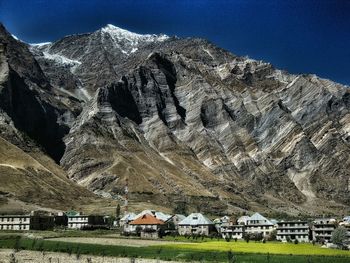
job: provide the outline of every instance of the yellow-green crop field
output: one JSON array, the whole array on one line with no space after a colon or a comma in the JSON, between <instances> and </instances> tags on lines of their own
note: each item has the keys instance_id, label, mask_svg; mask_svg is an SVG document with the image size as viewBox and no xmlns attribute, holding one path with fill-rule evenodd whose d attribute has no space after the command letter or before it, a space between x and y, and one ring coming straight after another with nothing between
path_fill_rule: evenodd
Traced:
<instances>
[{"instance_id":1,"label":"yellow-green crop field","mask_svg":"<svg viewBox=\"0 0 350 263\"><path fill-rule=\"evenodd\" d=\"M350 261L350 251L341 250L335 249L323 248L318 245L314 245L307 243L303 243L295 244L291 243L271 242L264 243L260 242L249 242L239 241L235 242L233 241L229 242L223 241L210 241L201 243L175 244L164 245L163 247L178 249L186 249L204 251L227 251L232 250L233 252L246 253L280 254L295 255L312 255L335 256L349 256L349 263Z\"/></svg>"}]
</instances>

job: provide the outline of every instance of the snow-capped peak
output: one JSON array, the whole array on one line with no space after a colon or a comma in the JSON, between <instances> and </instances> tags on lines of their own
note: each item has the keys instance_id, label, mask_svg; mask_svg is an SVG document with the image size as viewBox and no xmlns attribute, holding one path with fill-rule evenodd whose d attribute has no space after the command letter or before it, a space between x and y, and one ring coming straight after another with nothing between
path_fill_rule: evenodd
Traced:
<instances>
[{"instance_id":1,"label":"snow-capped peak","mask_svg":"<svg viewBox=\"0 0 350 263\"><path fill-rule=\"evenodd\" d=\"M134 33L129 31L115 26L111 24L107 24L106 26L101 29L102 34L108 34L112 39L115 45L122 47L122 52L128 55L137 51L139 45L143 43L156 42L161 42L167 40L169 37L163 34L158 35L154 34L140 34Z\"/></svg>"}]
</instances>

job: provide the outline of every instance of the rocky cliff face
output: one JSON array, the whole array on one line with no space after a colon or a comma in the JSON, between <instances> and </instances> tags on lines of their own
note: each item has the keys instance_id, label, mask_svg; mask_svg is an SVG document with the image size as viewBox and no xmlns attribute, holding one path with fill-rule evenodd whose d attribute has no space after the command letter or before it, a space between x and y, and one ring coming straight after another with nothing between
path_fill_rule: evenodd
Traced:
<instances>
[{"instance_id":1,"label":"rocky cliff face","mask_svg":"<svg viewBox=\"0 0 350 263\"><path fill-rule=\"evenodd\" d=\"M48 98L47 107L52 107L43 116L57 125L54 136L44 129L30 133L31 129L19 127L45 148L45 141L40 141L44 134L48 134L64 145L61 152L54 154L46 151L60 163L71 179L101 195L121 198L127 178L129 182L130 197L133 202L149 202L165 206L174 206L178 202L186 202L194 209L200 209L207 212L233 212L249 210L281 211L291 213L339 213L349 208L350 197L350 89L342 85L310 75L292 75L274 68L270 64L234 55L204 40L171 38L163 35L139 35L109 25L93 33L65 37L57 42L29 46L40 78L48 82L40 85L40 98ZM43 122L36 119L33 123Z\"/></svg>"},{"instance_id":2,"label":"rocky cliff face","mask_svg":"<svg viewBox=\"0 0 350 263\"><path fill-rule=\"evenodd\" d=\"M95 202L100 203L99 198L86 189L77 185L68 179L66 172L53 161L60 161L65 149L63 137L67 135L74 120L80 111L80 106L77 99L69 97L53 89L38 63L29 50L26 44L16 40L0 24L0 182L0 211L14 213L42 209L69 209L73 208L85 210L84 206L93 208Z\"/></svg>"}]
</instances>

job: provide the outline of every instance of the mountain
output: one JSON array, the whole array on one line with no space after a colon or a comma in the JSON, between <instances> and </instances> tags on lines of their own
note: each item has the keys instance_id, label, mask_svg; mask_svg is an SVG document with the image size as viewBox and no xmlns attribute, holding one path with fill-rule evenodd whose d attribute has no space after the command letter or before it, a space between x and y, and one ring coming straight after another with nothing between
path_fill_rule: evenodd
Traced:
<instances>
[{"instance_id":1,"label":"mountain","mask_svg":"<svg viewBox=\"0 0 350 263\"><path fill-rule=\"evenodd\" d=\"M69 180L65 171L56 164L54 160L58 162L64 151L65 146L62 139L69 131L72 122L75 118L80 107L78 100L70 98L54 90L36 60L30 52L27 45L13 38L1 24L0 27L0 137L0 196L1 212L27 212L34 209L38 210L61 210L73 208L94 211L94 204L98 207L103 202L110 202L110 200L103 200L84 188Z\"/></svg>"},{"instance_id":2,"label":"mountain","mask_svg":"<svg viewBox=\"0 0 350 263\"><path fill-rule=\"evenodd\" d=\"M148 203L169 208L187 204L190 210L199 210L209 213L234 213L257 210L268 213L311 214L339 214L349 210L350 200L350 91L348 87L311 75L293 75L274 68L271 64L232 54L203 39L170 37L163 35L141 35L109 25L91 33L68 36L52 43L26 45L17 41L16 45L26 49L25 58L30 60L20 72L33 91L37 91L36 101L42 110L30 117L29 102L25 98L14 113L10 107L2 106L17 128L43 149L44 153L55 161L71 180L99 195L121 200L128 180L130 204ZM7 53L9 60L18 54ZM21 110L29 115L22 119ZM30 125L21 123L25 120L30 120Z\"/></svg>"}]
</instances>

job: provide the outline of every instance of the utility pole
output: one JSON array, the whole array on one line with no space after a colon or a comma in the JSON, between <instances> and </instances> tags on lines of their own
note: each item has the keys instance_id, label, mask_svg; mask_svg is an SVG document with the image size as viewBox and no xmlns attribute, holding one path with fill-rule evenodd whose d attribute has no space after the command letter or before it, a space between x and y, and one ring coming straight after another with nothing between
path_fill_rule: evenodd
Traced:
<instances>
[{"instance_id":1,"label":"utility pole","mask_svg":"<svg viewBox=\"0 0 350 263\"><path fill-rule=\"evenodd\" d=\"M124 211L126 215L128 212L128 178L126 178L126 182L124 192L124 196L125 194L124 199L125 197L124 206Z\"/></svg>"}]
</instances>

